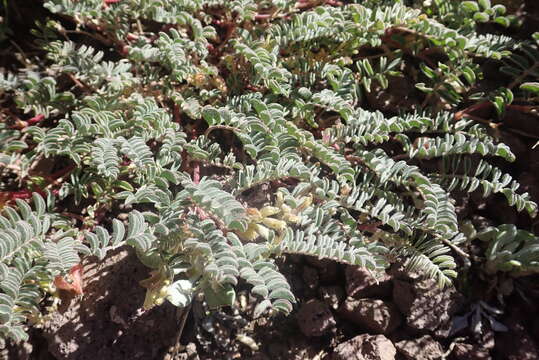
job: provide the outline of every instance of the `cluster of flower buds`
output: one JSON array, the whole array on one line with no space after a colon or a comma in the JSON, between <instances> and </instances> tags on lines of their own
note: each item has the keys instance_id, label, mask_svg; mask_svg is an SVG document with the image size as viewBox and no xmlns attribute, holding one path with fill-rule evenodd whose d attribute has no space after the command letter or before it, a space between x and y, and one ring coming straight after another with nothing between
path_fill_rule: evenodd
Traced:
<instances>
[{"instance_id":1,"label":"cluster of flower buds","mask_svg":"<svg viewBox=\"0 0 539 360\"><path fill-rule=\"evenodd\" d=\"M313 200L312 196L306 196L301 199L298 206L294 208L285 203L282 192L276 193L276 201L275 206L266 206L260 209L252 208L247 208L247 213L249 220L248 229L244 232L239 232L238 235L244 240L249 241L253 241L259 236L267 240L270 238L270 229L275 230L278 234L282 234L289 224L296 224L300 222L300 216L301 212L310 206Z\"/></svg>"}]
</instances>

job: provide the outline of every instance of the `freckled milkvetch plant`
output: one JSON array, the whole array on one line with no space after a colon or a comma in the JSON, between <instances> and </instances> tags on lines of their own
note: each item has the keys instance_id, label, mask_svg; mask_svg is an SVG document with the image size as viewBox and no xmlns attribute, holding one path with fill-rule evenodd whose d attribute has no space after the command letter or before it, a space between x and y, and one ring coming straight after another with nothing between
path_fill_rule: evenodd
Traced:
<instances>
[{"instance_id":1,"label":"freckled milkvetch plant","mask_svg":"<svg viewBox=\"0 0 539 360\"><path fill-rule=\"evenodd\" d=\"M251 285L251 293L260 299L255 317L270 309L290 313L296 298L274 261L283 254L304 254L362 266L376 273L397 258L404 259L409 270L421 271L445 287L458 272L452 254L466 238L459 229L452 191L479 192L485 197L501 193L511 205L534 216L537 208L516 182L490 160L497 158L515 160L508 146L498 142L482 123L476 123L459 110L473 102L493 104L500 113L512 102L513 92L531 99L539 88L530 81L537 64L537 43L475 31L480 22L509 26L514 19L488 1L441 1L407 6L401 1L325 1L183 0L46 0L43 6L55 15L38 23L33 33L45 56L25 68L0 74L0 98L13 100L23 120L0 124L0 161L5 179L0 220L0 336L24 340L26 323L39 317L41 302L47 291L54 291L54 278L65 276L87 255L103 259L107 252L127 244L135 248L141 262L151 269L151 277L144 281L147 309L166 300L180 307L188 306L194 294L203 293L209 306L232 305L239 280ZM482 94L476 87L483 77L483 60L499 61L515 82ZM398 103L382 95L399 88L402 79L411 84L406 101Z\"/></svg>"}]
</instances>

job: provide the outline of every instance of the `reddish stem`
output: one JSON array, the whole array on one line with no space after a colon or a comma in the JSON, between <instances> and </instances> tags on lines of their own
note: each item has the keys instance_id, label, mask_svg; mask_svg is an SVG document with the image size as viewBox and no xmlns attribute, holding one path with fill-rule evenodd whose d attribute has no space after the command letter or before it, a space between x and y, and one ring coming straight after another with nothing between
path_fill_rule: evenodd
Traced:
<instances>
[{"instance_id":1,"label":"reddish stem","mask_svg":"<svg viewBox=\"0 0 539 360\"><path fill-rule=\"evenodd\" d=\"M34 125L40 122L45 119L45 116L42 114L38 114L27 121L28 125Z\"/></svg>"},{"instance_id":2,"label":"reddish stem","mask_svg":"<svg viewBox=\"0 0 539 360\"><path fill-rule=\"evenodd\" d=\"M384 224L380 221L377 222L361 224L358 224L358 229L362 231L367 231L373 233L377 231L379 226L383 225Z\"/></svg>"},{"instance_id":3,"label":"reddish stem","mask_svg":"<svg viewBox=\"0 0 539 360\"><path fill-rule=\"evenodd\" d=\"M271 18L272 14L256 14L255 16L255 20L266 20L270 18Z\"/></svg>"},{"instance_id":4,"label":"reddish stem","mask_svg":"<svg viewBox=\"0 0 539 360\"><path fill-rule=\"evenodd\" d=\"M464 116L469 114L474 111L479 110L491 105L492 104L488 101L484 101L484 102L477 103L470 106L458 112L454 115L455 120L461 120Z\"/></svg>"},{"instance_id":5,"label":"reddish stem","mask_svg":"<svg viewBox=\"0 0 539 360\"><path fill-rule=\"evenodd\" d=\"M342 2L334 0L325 0L325 4L327 5L334 6L342 6L343 4Z\"/></svg>"},{"instance_id":6,"label":"reddish stem","mask_svg":"<svg viewBox=\"0 0 539 360\"><path fill-rule=\"evenodd\" d=\"M26 189L18 191L10 192L10 196L11 200L20 199L29 199L32 197L32 193L30 190Z\"/></svg>"}]
</instances>

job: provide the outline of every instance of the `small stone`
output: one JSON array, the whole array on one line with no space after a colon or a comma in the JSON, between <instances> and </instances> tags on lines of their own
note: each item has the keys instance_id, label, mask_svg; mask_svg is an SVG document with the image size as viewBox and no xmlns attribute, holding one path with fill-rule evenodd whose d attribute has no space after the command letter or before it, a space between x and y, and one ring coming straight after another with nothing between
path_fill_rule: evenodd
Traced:
<instances>
[{"instance_id":1,"label":"small stone","mask_svg":"<svg viewBox=\"0 0 539 360\"><path fill-rule=\"evenodd\" d=\"M344 318L366 330L372 333L381 334L388 334L395 330L401 323L401 316L393 303L383 301L376 299L362 299L358 300L348 297L338 311Z\"/></svg>"},{"instance_id":2,"label":"small stone","mask_svg":"<svg viewBox=\"0 0 539 360\"><path fill-rule=\"evenodd\" d=\"M383 335L374 335L364 334L355 337L348 341L339 344L334 350L332 360L395 360L396 350L392 342Z\"/></svg>"},{"instance_id":3,"label":"small stone","mask_svg":"<svg viewBox=\"0 0 539 360\"><path fill-rule=\"evenodd\" d=\"M373 274L366 269L359 266L347 266L345 271L346 283L346 295L358 298L373 297L381 297L383 298L390 297L392 289L391 278L385 272L378 274Z\"/></svg>"},{"instance_id":4,"label":"small stone","mask_svg":"<svg viewBox=\"0 0 539 360\"><path fill-rule=\"evenodd\" d=\"M316 337L324 335L328 331L335 326L336 323L330 310L325 303L315 299L312 299L305 303L300 309L297 316L297 319L300 329L305 336L310 337Z\"/></svg>"},{"instance_id":5,"label":"small stone","mask_svg":"<svg viewBox=\"0 0 539 360\"><path fill-rule=\"evenodd\" d=\"M436 360L442 358L444 352L442 346L428 335L426 335L418 339L408 340L404 340L397 343L395 345L398 351L403 354L406 359L411 360Z\"/></svg>"}]
</instances>

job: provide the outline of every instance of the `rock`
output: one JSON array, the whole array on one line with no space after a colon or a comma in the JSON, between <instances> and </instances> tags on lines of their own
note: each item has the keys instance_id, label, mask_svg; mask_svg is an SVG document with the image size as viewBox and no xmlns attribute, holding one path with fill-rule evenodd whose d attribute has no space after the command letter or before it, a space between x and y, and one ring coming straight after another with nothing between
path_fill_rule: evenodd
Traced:
<instances>
[{"instance_id":1,"label":"rock","mask_svg":"<svg viewBox=\"0 0 539 360\"><path fill-rule=\"evenodd\" d=\"M403 261L397 261L396 263L392 264L392 266L388 269L387 273L395 279L400 280L406 281L410 282L418 280L422 277L418 272L413 271L409 271L405 266Z\"/></svg>"},{"instance_id":2,"label":"rock","mask_svg":"<svg viewBox=\"0 0 539 360\"><path fill-rule=\"evenodd\" d=\"M373 297L380 297L385 298L390 297L392 289L391 278L385 272L378 274L373 274L366 269L359 266L347 266L345 271L346 283L346 295L358 298Z\"/></svg>"},{"instance_id":3,"label":"rock","mask_svg":"<svg viewBox=\"0 0 539 360\"><path fill-rule=\"evenodd\" d=\"M454 288L450 287L442 289L437 284L435 280L429 279L424 279L411 282L399 280L394 280L393 295L393 299L397 307L406 317L406 322L409 327L415 330L422 331L434 331L443 325L448 323L460 305L460 296Z\"/></svg>"},{"instance_id":4,"label":"rock","mask_svg":"<svg viewBox=\"0 0 539 360\"><path fill-rule=\"evenodd\" d=\"M36 340L31 334L28 340L17 343L8 340L5 344L0 345L0 359L5 360L13 359L24 360L38 359L41 354L37 354L37 349L33 348L36 346L32 342ZM46 348L46 342L45 344L45 350Z\"/></svg>"},{"instance_id":5,"label":"rock","mask_svg":"<svg viewBox=\"0 0 539 360\"><path fill-rule=\"evenodd\" d=\"M411 360L431 360L440 359L444 354L442 346L428 335L426 335L420 338L411 340L404 340L399 342L394 345L400 353L404 355L406 359Z\"/></svg>"},{"instance_id":6,"label":"rock","mask_svg":"<svg viewBox=\"0 0 539 360\"><path fill-rule=\"evenodd\" d=\"M187 354L187 359L190 360L198 360L199 358L197 351L196 344L192 342L191 342L186 346L185 351L186 356Z\"/></svg>"},{"instance_id":7,"label":"rock","mask_svg":"<svg viewBox=\"0 0 539 360\"><path fill-rule=\"evenodd\" d=\"M302 305L297 315L297 319L300 329L305 336L310 337L314 337L321 336L329 330L334 327L336 323L331 312L325 303L315 299L312 299Z\"/></svg>"},{"instance_id":8,"label":"rock","mask_svg":"<svg viewBox=\"0 0 539 360\"><path fill-rule=\"evenodd\" d=\"M330 284L335 282L337 278L338 270L338 266L336 262L332 260L328 259L320 259L310 256L306 256L306 262L312 266L318 269L319 278L322 283Z\"/></svg>"},{"instance_id":9,"label":"rock","mask_svg":"<svg viewBox=\"0 0 539 360\"><path fill-rule=\"evenodd\" d=\"M396 350L392 342L383 335L374 335L364 334L355 337L350 340L340 344L335 348L332 358L334 360L395 360Z\"/></svg>"},{"instance_id":10,"label":"rock","mask_svg":"<svg viewBox=\"0 0 539 360\"><path fill-rule=\"evenodd\" d=\"M319 293L320 297L331 309L336 310L338 309L345 296L344 292L342 288L338 286L323 286L319 288Z\"/></svg>"},{"instance_id":11,"label":"rock","mask_svg":"<svg viewBox=\"0 0 539 360\"><path fill-rule=\"evenodd\" d=\"M452 334L453 327L453 323L452 319L448 319L450 320L444 322L433 332L433 336L438 339L445 339L451 336Z\"/></svg>"},{"instance_id":12,"label":"rock","mask_svg":"<svg viewBox=\"0 0 539 360\"><path fill-rule=\"evenodd\" d=\"M457 343L453 349L451 353L451 360L488 360L492 359L488 350L484 349L477 345L468 344L464 343Z\"/></svg>"},{"instance_id":13,"label":"rock","mask_svg":"<svg viewBox=\"0 0 539 360\"><path fill-rule=\"evenodd\" d=\"M320 347L323 342L314 341L304 337L293 336L288 336L285 338L281 338L280 334L275 336L272 340L267 339L265 347L269 359L276 360L284 359L289 360L316 359L317 355L321 351ZM214 356L205 358L207 360L226 359L223 357L219 358ZM247 359L252 359L252 356L246 356Z\"/></svg>"},{"instance_id":14,"label":"rock","mask_svg":"<svg viewBox=\"0 0 539 360\"><path fill-rule=\"evenodd\" d=\"M358 300L348 297L339 310L339 312L342 316L351 322L372 333L381 334L388 334L395 330L401 323L401 316L394 304L376 299L362 299Z\"/></svg>"},{"instance_id":15,"label":"rock","mask_svg":"<svg viewBox=\"0 0 539 360\"><path fill-rule=\"evenodd\" d=\"M393 281L393 300L397 307L403 314L407 314L410 310L413 304L415 297L412 284L406 281L395 279Z\"/></svg>"},{"instance_id":16,"label":"rock","mask_svg":"<svg viewBox=\"0 0 539 360\"><path fill-rule=\"evenodd\" d=\"M319 283L319 276L317 271L315 268L308 266L304 266L303 269L302 277L305 283L305 286L310 290L314 290L318 287Z\"/></svg>"}]
</instances>

